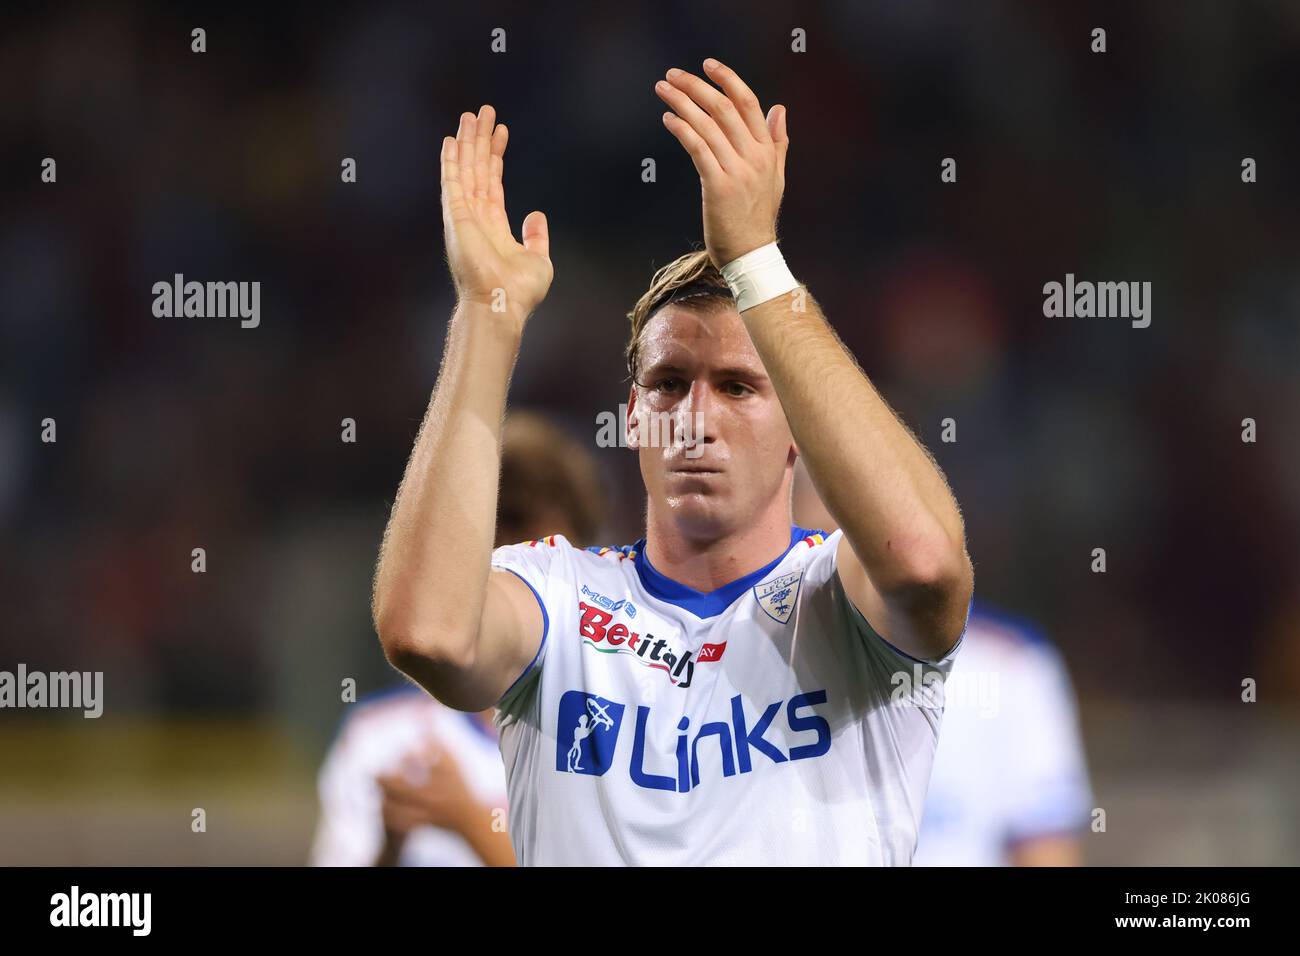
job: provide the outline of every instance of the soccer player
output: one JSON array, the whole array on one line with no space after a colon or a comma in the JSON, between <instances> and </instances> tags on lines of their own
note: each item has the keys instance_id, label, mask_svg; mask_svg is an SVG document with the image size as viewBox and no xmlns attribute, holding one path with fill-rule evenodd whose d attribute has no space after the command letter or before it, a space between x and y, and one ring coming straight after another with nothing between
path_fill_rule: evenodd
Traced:
<instances>
[{"instance_id":1,"label":"soccer player","mask_svg":"<svg viewBox=\"0 0 1300 956\"><path fill-rule=\"evenodd\" d=\"M914 866L1079 866L1083 861L1082 838L1087 832L1092 799L1072 688L1061 656L1033 626L977 603L972 610L960 657L947 683L943 727L923 816Z\"/></svg>"},{"instance_id":2,"label":"soccer player","mask_svg":"<svg viewBox=\"0 0 1300 956\"><path fill-rule=\"evenodd\" d=\"M1062 657L1033 626L975 602L962 643L962 651L945 683L943 726L925 803L914 866L1076 866L1082 862L1082 844L1092 800L1072 689ZM836 527L800 462L795 474L794 513L795 520L828 528Z\"/></svg>"},{"instance_id":3,"label":"soccer player","mask_svg":"<svg viewBox=\"0 0 1300 956\"><path fill-rule=\"evenodd\" d=\"M317 866L439 866L514 865L515 858L499 812L509 805L493 710L459 714L408 682L352 704L324 761L319 780L321 814L309 859ZM497 520L498 542L504 544L559 531L572 540L591 541L604 520L604 498L592 455L550 421L537 414L515 411L506 420L502 440L502 471Z\"/></svg>"},{"instance_id":4,"label":"soccer player","mask_svg":"<svg viewBox=\"0 0 1300 956\"><path fill-rule=\"evenodd\" d=\"M458 297L437 385L396 499L378 563L373 612L389 660L449 706L474 711L496 704L509 788L511 835L520 864L909 864L943 710L927 687L950 669L965 625L974 584L959 509L933 460L882 399L827 323L815 300L794 281L775 243L788 140L785 108L762 113L754 94L735 72L710 58L703 77L675 68L654 88L668 106L663 123L689 154L702 181L704 250L665 266L632 312L628 441L636 448L647 493L646 536L634 545L588 551L560 537L492 550L499 425L526 321L544 297L552 279L547 218L532 211L514 240L505 209L501 174L508 133L489 105L461 116L458 134L442 142L442 204L448 261ZM791 525L791 469L800 455L842 530L828 536ZM652 414L670 417L674 440L655 443L642 427ZM916 664L928 686L900 688L893 675L913 675Z\"/></svg>"}]
</instances>

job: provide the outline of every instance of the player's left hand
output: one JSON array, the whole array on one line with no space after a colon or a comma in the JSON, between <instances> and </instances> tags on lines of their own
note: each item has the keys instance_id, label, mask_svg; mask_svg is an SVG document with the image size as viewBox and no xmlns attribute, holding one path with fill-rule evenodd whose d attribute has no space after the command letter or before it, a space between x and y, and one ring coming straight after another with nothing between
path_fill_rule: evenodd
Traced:
<instances>
[{"instance_id":1,"label":"player's left hand","mask_svg":"<svg viewBox=\"0 0 1300 956\"><path fill-rule=\"evenodd\" d=\"M784 171L788 142L785 106L773 105L765 119L756 96L735 71L711 58L704 60L705 73L721 90L690 72L672 68L655 87L656 92L673 111L664 114L663 123L689 153L701 179L705 246L714 265L719 267L752 250L775 241L777 217L784 189Z\"/></svg>"}]
</instances>

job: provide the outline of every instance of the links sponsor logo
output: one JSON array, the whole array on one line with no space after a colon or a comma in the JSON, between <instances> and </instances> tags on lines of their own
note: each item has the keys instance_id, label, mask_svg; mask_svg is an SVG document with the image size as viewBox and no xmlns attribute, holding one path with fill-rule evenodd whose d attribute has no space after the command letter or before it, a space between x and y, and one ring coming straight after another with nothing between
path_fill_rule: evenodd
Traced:
<instances>
[{"instance_id":1,"label":"links sponsor logo","mask_svg":"<svg viewBox=\"0 0 1300 956\"><path fill-rule=\"evenodd\" d=\"M665 672L672 686L686 688L691 685L696 663L716 662L721 659L727 643L701 645L698 655L689 650L682 654L672 649L665 639L631 630L626 623L613 623L615 614L580 600L579 607L581 615L579 630L583 645L602 653L630 655L644 666Z\"/></svg>"},{"instance_id":2,"label":"links sponsor logo","mask_svg":"<svg viewBox=\"0 0 1300 956\"><path fill-rule=\"evenodd\" d=\"M679 732L673 754L647 752L647 730L653 720L651 706L637 706L631 748L625 747L627 775L636 786L646 789L685 793L701 785L700 743L707 749L716 745L723 778L749 773L768 762L777 764L823 756L830 751L833 739L828 721L814 711L816 706L827 701L825 689L766 704L755 720L746 714L742 695L731 697L729 719L704 723L692 735L690 718L682 715L675 726ZM571 690L562 695L558 708L556 766L557 772L603 776L615 767L626 708L622 703L583 691ZM783 709L787 740L792 734L806 734L801 743L784 751L766 736ZM668 774L654 772L663 768L676 771Z\"/></svg>"}]
</instances>

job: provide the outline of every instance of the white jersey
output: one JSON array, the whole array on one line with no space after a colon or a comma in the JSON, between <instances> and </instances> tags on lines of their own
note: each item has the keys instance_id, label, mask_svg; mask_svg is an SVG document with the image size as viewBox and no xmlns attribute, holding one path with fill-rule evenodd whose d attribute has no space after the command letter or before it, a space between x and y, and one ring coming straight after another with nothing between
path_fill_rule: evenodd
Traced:
<instances>
[{"instance_id":1,"label":"white jersey","mask_svg":"<svg viewBox=\"0 0 1300 956\"><path fill-rule=\"evenodd\" d=\"M768 566L707 594L665 578L646 561L643 542L621 548L577 549L560 536L495 550L491 564L515 572L532 588L542 607L546 632L534 662L501 699L497 718L509 789L509 828L520 865L761 865L910 864L942 714L942 696L932 690L951 667L957 647L938 663L916 661L884 642L847 598L836 574L836 549L841 537L793 527L788 550Z\"/></svg>"},{"instance_id":2,"label":"white jersey","mask_svg":"<svg viewBox=\"0 0 1300 956\"><path fill-rule=\"evenodd\" d=\"M1044 836L1085 833L1092 800L1068 674L1057 652L1026 625L976 609L970 619L961 657L947 681L944 725L925 808L915 865L999 866L1010 863L1008 851L1018 842Z\"/></svg>"},{"instance_id":3,"label":"white jersey","mask_svg":"<svg viewBox=\"0 0 1300 956\"><path fill-rule=\"evenodd\" d=\"M400 771L403 759L432 739L442 744L453 759L470 790L487 807L506 807L505 779L496 734L473 714L451 710L417 688L407 685L354 703L323 763L319 781L321 815L310 856L313 866L373 866L383 845L382 794L376 778ZM482 862L464 838L455 832L427 825L414 828L405 840L398 863L405 866L477 866Z\"/></svg>"}]
</instances>

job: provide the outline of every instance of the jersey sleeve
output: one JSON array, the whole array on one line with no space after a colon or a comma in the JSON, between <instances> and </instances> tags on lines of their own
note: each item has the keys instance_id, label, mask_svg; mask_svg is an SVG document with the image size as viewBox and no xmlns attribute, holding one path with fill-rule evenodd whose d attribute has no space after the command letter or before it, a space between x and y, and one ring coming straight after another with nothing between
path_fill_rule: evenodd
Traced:
<instances>
[{"instance_id":1,"label":"jersey sleeve","mask_svg":"<svg viewBox=\"0 0 1300 956\"><path fill-rule=\"evenodd\" d=\"M832 601L845 626L861 640L874 667L890 678L889 683L898 691L905 691L910 688L914 703L925 703L919 695L930 685L929 674L937 675L940 681L947 679L962 645L969 620L970 606L967 611L967 624L955 645L943 657L936 660L916 658L891 644L876 631L846 593L838 572L838 548L843 536L842 530L837 530L826 538L814 560L823 566ZM908 680L898 681L896 675L909 675ZM920 681L913 680L919 669Z\"/></svg>"},{"instance_id":2,"label":"jersey sleeve","mask_svg":"<svg viewBox=\"0 0 1300 956\"><path fill-rule=\"evenodd\" d=\"M503 709L534 684L546 657L551 632L558 619L567 608L567 602L573 591L571 566L567 553L573 548L561 534L546 538L497 548L491 555L491 568L512 573L522 580L532 592L541 610L543 621L543 634L536 654L531 662L501 697L497 706Z\"/></svg>"},{"instance_id":3,"label":"jersey sleeve","mask_svg":"<svg viewBox=\"0 0 1300 956\"><path fill-rule=\"evenodd\" d=\"M1012 719L1004 722L1015 739L1008 742L1007 787L1006 837L1008 844L1085 828L1092 800L1074 696L1063 660L1053 647L1034 646L1015 687L1003 697Z\"/></svg>"}]
</instances>

